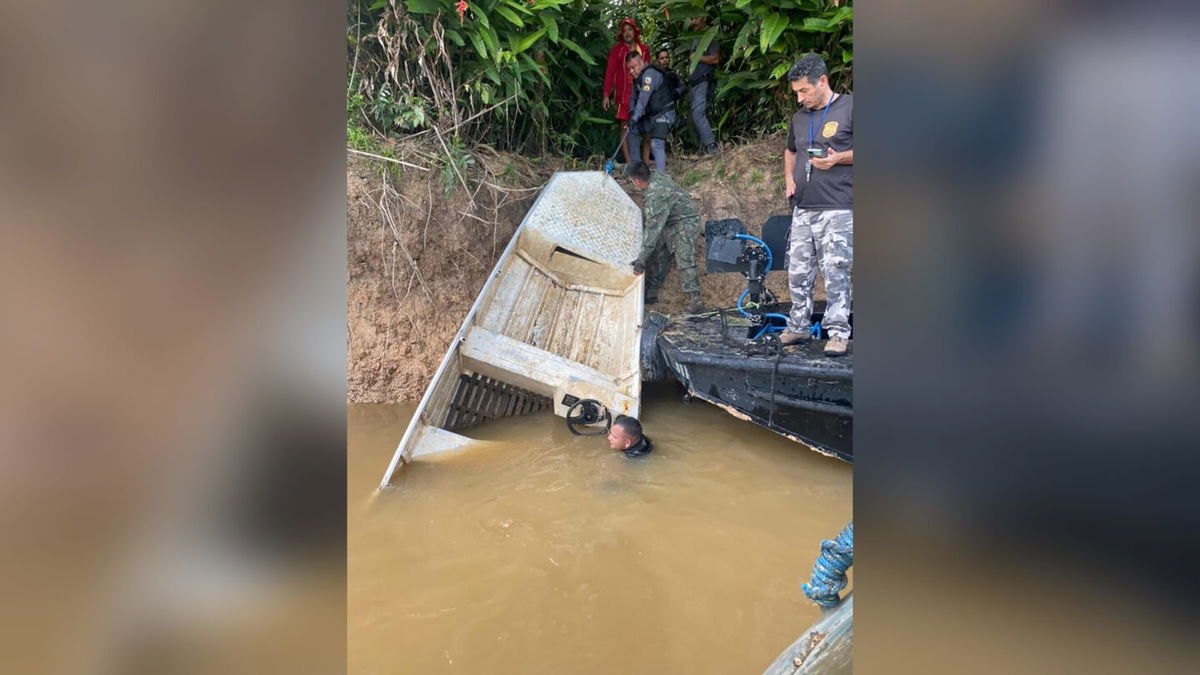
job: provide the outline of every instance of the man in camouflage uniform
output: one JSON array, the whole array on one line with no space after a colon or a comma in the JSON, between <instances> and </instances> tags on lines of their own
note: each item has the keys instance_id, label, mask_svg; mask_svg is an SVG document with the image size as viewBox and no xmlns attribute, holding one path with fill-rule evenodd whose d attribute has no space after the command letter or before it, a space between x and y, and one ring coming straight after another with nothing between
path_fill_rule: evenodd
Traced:
<instances>
[{"instance_id":1,"label":"man in camouflage uniform","mask_svg":"<svg viewBox=\"0 0 1200 675\"><path fill-rule=\"evenodd\" d=\"M806 54L794 64L787 76L802 108L792 117L784 160L787 194L794 209L789 238L788 262L789 286L792 303L787 329L779 336L784 345L801 344L809 339L813 306L812 293L818 266L825 280L827 303L823 324L830 337L823 351L828 356L840 356L849 352L851 299L851 270L853 259L853 148L851 95L834 93L829 86L826 65L817 54Z\"/></svg>"},{"instance_id":2,"label":"man in camouflage uniform","mask_svg":"<svg viewBox=\"0 0 1200 675\"><path fill-rule=\"evenodd\" d=\"M646 304L653 304L667 274L672 253L679 268L682 290L692 298L687 310L693 314L704 310L700 292L699 275L695 260L696 243L700 233L700 216L696 203L690 195L664 172L650 170L646 164L638 162L628 166L627 171L636 189L644 191L642 248L638 257L632 264L635 274L642 274L649 267L646 283Z\"/></svg>"}]
</instances>

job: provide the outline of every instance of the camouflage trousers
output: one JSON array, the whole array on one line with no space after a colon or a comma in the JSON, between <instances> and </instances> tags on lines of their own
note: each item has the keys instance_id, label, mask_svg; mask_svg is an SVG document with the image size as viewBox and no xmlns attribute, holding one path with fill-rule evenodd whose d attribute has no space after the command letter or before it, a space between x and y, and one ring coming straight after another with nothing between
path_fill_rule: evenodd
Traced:
<instances>
[{"instance_id":1,"label":"camouflage trousers","mask_svg":"<svg viewBox=\"0 0 1200 675\"><path fill-rule=\"evenodd\" d=\"M700 235L700 220L698 216L687 218L678 223L664 227L653 253L647 263L645 287L645 295L649 298L655 298L664 282L670 266L672 255L679 268L682 291L686 293L696 293L700 292L699 275L695 260L696 242Z\"/></svg>"},{"instance_id":2,"label":"camouflage trousers","mask_svg":"<svg viewBox=\"0 0 1200 675\"><path fill-rule=\"evenodd\" d=\"M822 324L831 337L849 338L851 331L849 320L851 309L851 270L853 259L853 212L849 210L807 210L795 208L789 237L788 260L789 290L793 302L787 328L792 331L803 332L810 328L813 308L813 289L818 267L823 275L826 291L827 305Z\"/></svg>"}]
</instances>

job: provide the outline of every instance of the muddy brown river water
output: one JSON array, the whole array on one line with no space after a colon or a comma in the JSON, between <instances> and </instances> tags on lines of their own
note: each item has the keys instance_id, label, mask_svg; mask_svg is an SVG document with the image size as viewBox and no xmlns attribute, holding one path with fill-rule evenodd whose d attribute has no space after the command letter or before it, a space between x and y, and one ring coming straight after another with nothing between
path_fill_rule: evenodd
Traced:
<instances>
[{"instance_id":1,"label":"muddy brown river water","mask_svg":"<svg viewBox=\"0 0 1200 675\"><path fill-rule=\"evenodd\" d=\"M759 673L820 614L798 588L807 579L821 539L833 537L852 517L852 466L825 457L702 402L682 403L671 388L650 389L643 401L643 422L656 447L651 455L633 460L609 451L603 437L572 437L561 419L548 414L496 422L469 431L487 443L455 454L422 460L401 468L388 492L375 491L415 406L355 404L349 407L348 642L351 674L466 673L513 674L569 673Z\"/></svg>"}]
</instances>

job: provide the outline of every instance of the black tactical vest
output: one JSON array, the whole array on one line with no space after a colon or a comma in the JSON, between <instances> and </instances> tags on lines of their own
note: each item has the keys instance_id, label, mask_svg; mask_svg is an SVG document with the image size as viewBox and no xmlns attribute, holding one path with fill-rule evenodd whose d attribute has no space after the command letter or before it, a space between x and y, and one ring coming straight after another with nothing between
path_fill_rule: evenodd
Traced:
<instances>
[{"instance_id":1,"label":"black tactical vest","mask_svg":"<svg viewBox=\"0 0 1200 675\"><path fill-rule=\"evenodd\" d=\"M656 115L673 107L675 100L675 93L670 81L665 72L654 66L647 66L647 70L652 69L659 73L661 79L661 83L651 94L647 104L646 115Z\"/></svg>"}]
</instances>

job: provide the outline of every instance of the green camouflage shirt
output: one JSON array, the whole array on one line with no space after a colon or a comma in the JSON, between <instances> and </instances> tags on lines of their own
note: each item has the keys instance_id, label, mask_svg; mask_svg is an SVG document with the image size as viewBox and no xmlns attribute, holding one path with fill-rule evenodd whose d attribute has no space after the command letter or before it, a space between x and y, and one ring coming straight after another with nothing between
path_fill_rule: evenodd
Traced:
<instances>
[{"instance_id":1,"label":"green camouflage shirt","mask_svg":"<svg viewBox=\"0 0 1200 675\"><path fill-rule=\"evenodd\" d=\"M688 192L674 182L672 178L664 172L652 171L648 186L645 192L643 211L643 247L638 259L644 263L650 258L665 227L677 225L688 219L699 220L699 211L695 202Z\"/></svg>"}]
</instances>

